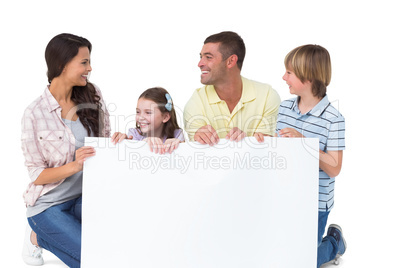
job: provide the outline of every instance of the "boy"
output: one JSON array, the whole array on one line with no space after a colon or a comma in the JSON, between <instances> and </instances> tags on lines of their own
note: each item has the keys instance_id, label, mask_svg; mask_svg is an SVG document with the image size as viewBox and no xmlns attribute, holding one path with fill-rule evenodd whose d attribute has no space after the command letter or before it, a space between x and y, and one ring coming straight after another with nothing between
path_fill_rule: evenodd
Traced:
<instances>
[{"instance_id":1,"label":"boy","mask_svg":"<svg viewBox=\"0 0 402 268\"><path fill-rule=\"evenodd\" d=\"M342 230L338 225L330 225L327 232L327 236L323 238L328 217L334 203L334 186L335 178L340 172L342 164L342 153L345 148L345 124L343 116L331 105L326 94L326 87L330 84L331 74L331 65L329 53L325 48L317 45L305 45L293 49L285 58L286 74L282 77L288 85L291 93L297 95L297 98L284 101L280 105L276 129L278 137L310 137L319 138L319 204L318 239L317 267L332 260L337 264L339 257L343 255L346 249L346 243L343 237Z\"/></svg>"}]
</instances>

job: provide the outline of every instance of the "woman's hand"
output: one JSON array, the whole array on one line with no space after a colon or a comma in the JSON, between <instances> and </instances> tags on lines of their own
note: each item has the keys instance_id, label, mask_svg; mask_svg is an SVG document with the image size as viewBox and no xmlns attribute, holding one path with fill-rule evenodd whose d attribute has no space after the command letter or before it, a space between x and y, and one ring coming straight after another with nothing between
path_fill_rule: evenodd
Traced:
<instances>
[{"instance_id":1,"label":"woman's hand","mask_svg":"<svg viewBox=\"0 0 402 268\"><path fill-rule=\"evenodd\" d=\"M181 141L179 139L175 138L169 138L171 139L167 139L164 144L164 148L165 154L167 151L170 155L173 151L173 150L177 149Z\"/></svg>"},{"instance_id":2,"label":"woman's hand","mask_svg":"<svg viewBox=\"0 0 402 268\"><path fill-rule=\"evenodd\" d=\"M164 146L163 142L160 138L156 137L149 137L145 139L142 141L146 141L148 144L150 148L151 152L153 152L157 154L164 154L165 150L164 151Z\"/></svg>"},{"instance_id":3,"label":"woman's hand","mask_svg":"<svg viewBox=\"0 0 402 268\"><path fill-rule=\"evenodd\" d=\"M95 149L93 147L89 146L84 146L76 150L75 155L74 166L76 167L76 171L78 172L83 170L83 165L87 158L94 156L96 153Z\"/></svg>"},{"instance_id":4,"label":"woman's hand","mask_svg":"<svg viewBox=\"0 0 402 268\"><path fill-rule=\"evenodd\" d=\"M83 170L83 165L86 159L95 155L95 148L88 146L84 146L75 151L75 160L66 164L62 166L58 167L47 168L42 171L38 177L34 182L35 185L43 185L51 183L59 182L59 181L67 178Z\"/></svg>"}]
</instances>

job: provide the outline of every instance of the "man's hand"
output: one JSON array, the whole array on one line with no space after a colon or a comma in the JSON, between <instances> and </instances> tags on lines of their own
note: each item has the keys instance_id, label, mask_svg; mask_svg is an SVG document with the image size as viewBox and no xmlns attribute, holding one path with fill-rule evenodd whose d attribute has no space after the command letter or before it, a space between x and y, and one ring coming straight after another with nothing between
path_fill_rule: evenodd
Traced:
<instances>
[{"instance_id":1,"label":"man's hand","mask_svg":"<svg viewBox=\"0 0 402 268\"><path fill-rule=\"evenodd\" d=\"M219 137L217 133L214 128L210 125L206 125L198 129L194 136L194 140L202 144L209 144L211 147L219 142Z\"/></svg>"},{"instance_id":2,"label":"man's hand","mask_svg":"<svg viewBox=\"0 0 402 268\"><path fill-rule=\"evenodd\" d=\"M259 143L263 143L264 142L265 136L269 136L269 135L264 134L260 132L256 132L255 131L254 136Z\"/></svg>"},{"instance_id":3,"label":"man's hand","mask_svg":"<svg viewBox=\"0 0 402 268\"><path fill-rule=\"evenodd\" d=\"M231 141L234 141L238 142L245 138L247 134L240 129L236 127L233 127L226 136L225 139L227 139Z\"/></svg>"}]
</instances>

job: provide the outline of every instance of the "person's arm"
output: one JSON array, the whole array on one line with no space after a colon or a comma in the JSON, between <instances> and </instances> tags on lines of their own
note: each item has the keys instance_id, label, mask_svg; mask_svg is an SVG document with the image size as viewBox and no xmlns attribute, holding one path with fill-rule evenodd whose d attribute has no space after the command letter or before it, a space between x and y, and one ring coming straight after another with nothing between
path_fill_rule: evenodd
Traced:
<instances>
[{"instance_id":1,"label":"person's arm","mask_svg":"<svg viewBox=\"0 0 402 268\"><path fill-rule=\"evenodd\" d=\"M216 130L212 126L205 114L203 104L196 90L184 108L183 121L184 119L184 128L188 136L190 141L196 141L204 144L215 145L219 140Z\"/></svg>"},{"instance_id":2,"label":"person's arm","mask_svg":"<svg viewBox=\"0 0 402 268\"><path fill-rule=\"evenodd\" d=\"M321 150L319 150L319 166L326 174L332 178L332 177L336 177L340 172L342 165L343 152L342 150L334 151L329 151L325 152ZM306 137L296 130L292 128L284 128L279 131L280 138L281 137L288 137L292 138L293 137L303 138Z\"/></svg>"},{"instance_id":3,"label":"person's arm","mask_svg":"<svg viewBox=\"0 0 402 268\"><path fill-rule=\"evenodd\" d=\"M338 176L341 170L342 164L343 155L343 151L330 151L326 152L326 153L320 150L319 155L319 166L328 176L332 178Z\"/></svg>"},{"instance_id":4,"label":"person's arm","mask_svg":"<svg viewBox=\"0 0 402 268\"><path fill-rule=\"evenodd\" d=\"M253 136L257 138L258 141L262 142L264 136L275 136L275 130L278 113L280 102L281 104L280 98L278 94L272 87L269 91L265 101L264 110L261 121L255 130Z\"/></svg>"},{"instance_id":5,"label":"person's arm","mask_svg":"<svg viewBox=\"0 0 402 268\"><path fill-rule=\"evenodd\" d=\"M38 177L33 183L36 185L43 185L57 182L64 179L69 177L76 173L83 170L83 164L87 158L95 155L95 149L89 146L85 146L80 148L76 152L76 160L59 167L51 168L47 168L42 171Z\"/></svg>"}]
</instances>

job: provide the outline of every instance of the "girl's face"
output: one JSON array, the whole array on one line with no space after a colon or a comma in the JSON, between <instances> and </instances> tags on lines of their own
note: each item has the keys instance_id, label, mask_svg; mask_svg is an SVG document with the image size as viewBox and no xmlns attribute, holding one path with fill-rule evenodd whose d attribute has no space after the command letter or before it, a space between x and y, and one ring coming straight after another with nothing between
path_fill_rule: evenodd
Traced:
<instances>
[{"instance_id":1,"label":"girl's face","mask_svg":"<svg viewBox=\"0 0 402 268\"><path fill-rule=\"evenodd\" d=\"M163 124L167 122L170 118L170 114L167 112L162 113L158 107L157 103L151 100L143 98L140 98L137 103L136 114L136 122L144 136L151 137L157 137L162 138Z\"/></svg>"},{"instance_id":2,"label":"girl's face","mask_svg":"<svg viewBox=\"0 0 402 268\"><path fill-rule=\"evenodd\" d=\"M301 81L294 73L292 69L290 69L286 68L286 71L282 78L284 79L289 87L290 93L299 96L303 95L309 88L311 92L311 82L307 81L303 83Z\"/></svg>"},{"instance_id":3,"label":"girl's face","mask_svg":"<svg viewBox=\"0 0 402 268\"><path fill-rule=\"evenodd\" d=\"M90 63L90 53L88 47L80 47L78 53L71 61L66 64L61 76L66 83L71 86L85 86L87 83L89 74L92 70Z\"/></svg>"}]
</instances>

